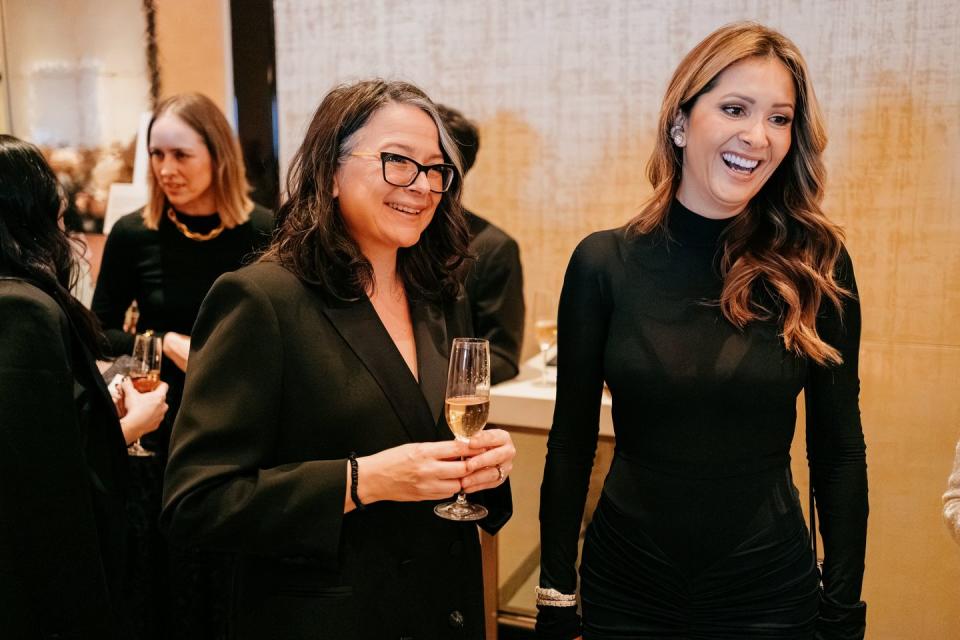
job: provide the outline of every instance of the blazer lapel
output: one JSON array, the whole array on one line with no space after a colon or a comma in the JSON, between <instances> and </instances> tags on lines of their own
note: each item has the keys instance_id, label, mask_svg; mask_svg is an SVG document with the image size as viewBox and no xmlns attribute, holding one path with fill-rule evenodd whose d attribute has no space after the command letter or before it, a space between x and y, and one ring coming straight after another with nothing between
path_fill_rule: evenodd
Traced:
<instances>
[{"instance_id":1,"label":"blazer lapel","mask_svg":"<svg viewBox=\"0 0 960 640\"><path fill-rule=\"evenodd\" d=\"M444 315L439 307L425 302L412 304L411 312L416 343L421 390L439 437L446 439L453 436L439 420L444 402L448 365L448 339Z\"/></svg>"},{"instance_id":2,"label":"blazer lapel","mask_svg":"<svg viewBox=\"0 0 960 640\"><path fill-rule=\"evenodd\" d=\"M323 312L376 381L401 421L412 442L435 440L437 431L420 387L410 371L368 299L364 297L356 301L327 300L323 307ZM419 358L419 335L417 337ZM424 367L420 363L421 375Z\"/></svg>"}]
</instances>

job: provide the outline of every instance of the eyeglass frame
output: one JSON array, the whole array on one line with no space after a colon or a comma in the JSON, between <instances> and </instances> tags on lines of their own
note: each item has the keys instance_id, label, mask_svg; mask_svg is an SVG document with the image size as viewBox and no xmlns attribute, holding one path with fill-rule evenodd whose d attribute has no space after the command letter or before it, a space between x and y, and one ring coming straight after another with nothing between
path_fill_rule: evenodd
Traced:
<instances>
[{"instance_id":1,"label":"eyeglass frame","mask_svg":"<svg viewBox=\"0 0 960 640\"><path fill-rule=\"evenodd\" d=\"M414 184L422 172L426 176L430 170L440 167L448 167L451 171L451 178L443 190L437 191L431 188L429 192L441 194L447 192L452 186L458 174L456 166L450 163L438 163L430 165L424 165L411 158L395 152L382 151L378 153L372 152L352 152L347 155L352 156L373 159L379 159L381 162L383 180L393 186L404 188L408 187ZM398 184L387 179L386 174L386 168L387 156L390 156L411 162L417 167L417 171L412 178L407 184Z\"/></svg>"}]
</instances>

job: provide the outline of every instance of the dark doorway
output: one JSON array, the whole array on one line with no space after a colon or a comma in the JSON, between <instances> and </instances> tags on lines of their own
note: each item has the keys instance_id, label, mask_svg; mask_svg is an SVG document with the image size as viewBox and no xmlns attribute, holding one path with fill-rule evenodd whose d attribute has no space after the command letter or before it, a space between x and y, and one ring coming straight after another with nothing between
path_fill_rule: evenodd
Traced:
<instances>
[{"instance_id":1,"label":"dark doorway","mask_svg":"<svg viewBox=\"0 0 960 640\"><path fill-rule=\"evenodd\" d=\"M249 180L253 189L251 197L258 203L275 211L279 201L279 180L276 82L275 73L276 63L273 3L259 0L230 0L235 111L238 133Z\"/></svg>"}]
</instances>

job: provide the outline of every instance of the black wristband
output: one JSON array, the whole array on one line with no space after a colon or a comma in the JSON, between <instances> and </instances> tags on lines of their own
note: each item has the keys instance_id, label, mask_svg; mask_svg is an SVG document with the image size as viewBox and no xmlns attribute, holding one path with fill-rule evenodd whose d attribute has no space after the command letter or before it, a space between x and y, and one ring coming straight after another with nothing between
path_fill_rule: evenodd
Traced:
<instances>
[{"instance_id":1,"label":"black wristband","mask_svg":"<svg viewBox=\"0 0 960 640\"><path fill-rule=\"evenodd\" d=\"M365 506L361 501L358 494L358 479L359 475L357 458L355 452L350 452L348 458L351 469L351 486L350 490L351 494L351 498L354 503L357 510L364 510Z\"/></svg>"}]
</instances>

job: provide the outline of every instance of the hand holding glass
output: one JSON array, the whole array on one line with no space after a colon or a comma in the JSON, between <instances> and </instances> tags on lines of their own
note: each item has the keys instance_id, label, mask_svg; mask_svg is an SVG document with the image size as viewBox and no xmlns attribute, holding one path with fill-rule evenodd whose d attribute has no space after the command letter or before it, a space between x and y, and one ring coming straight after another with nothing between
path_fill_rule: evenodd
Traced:
<instances>
[{"instance_id":1,"label":"hand holding glass","mask_svg":"<svg viewBox=\"0 0 960 640\"><path fill-rule=\"evenodd\" d=\"M489 344L487 340L468 338L455 338L451 347L445 405L446 421L458 441L467 442L471 436L483 429L486 424L489 411L490 365ZM472 521L484 518L488 513L485 507L467 502L465 492L461 489L455 501L437 505L433 511L442 518L458 521Z\"/></svg>"},{"instance_id":2,"label":"hand holding glass","mask_svg":"<svg viewBox=\"0 0 960 640\"><path fill-rule=\"evenodd\" d=\"M153 391L160 383L160 370L162 359L162 339L149 331L135 337L133 352L133 361L128 374L136 390L141 393ZM139 439L128 448L128 455L140 457L156 455L154 453L145 449Z\"/></svg>"}]
</instances>

